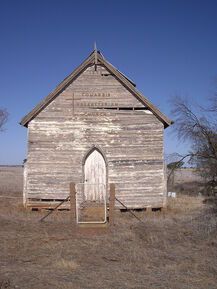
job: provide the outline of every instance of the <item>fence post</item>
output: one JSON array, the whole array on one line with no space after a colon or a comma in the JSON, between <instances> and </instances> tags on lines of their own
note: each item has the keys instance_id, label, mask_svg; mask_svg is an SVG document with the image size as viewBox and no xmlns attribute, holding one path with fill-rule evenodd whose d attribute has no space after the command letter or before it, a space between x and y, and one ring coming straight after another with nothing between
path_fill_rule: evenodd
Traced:
<instances>
[{"instance_id":1,"label":"fence post","mask_svg":"<svg viewBox=\"0 0 217 289\"><path fill-rule=\"evenodd\" d=\"M115 184L111 183L110 186L110 190L109 205L109 225L112 226L114 225L114 217L115 201Z\"/></svg>"},{"instance_id":2,"label":"fence post","mask_svg":"<svg viewBox=\"0 0 217 289\"><path fill-rule=\"evenodd\" d=\"M73 226L74 225L76 224L76 194L75 183L71 182L70 185L70 220Z\"/></svg>"},{"instance_id":3,"label":"fence post","mask_svg":"<svg viewBox=\"0 0 217 289\"><path fill-rule=\"evenodd\" d=\"M163 165L164 175L164 188L163 203L163 208L166 208L167 204L167 191L168 187L167 189L168 183L167 168L165 161Z\"/></svg>"}]
</instances>

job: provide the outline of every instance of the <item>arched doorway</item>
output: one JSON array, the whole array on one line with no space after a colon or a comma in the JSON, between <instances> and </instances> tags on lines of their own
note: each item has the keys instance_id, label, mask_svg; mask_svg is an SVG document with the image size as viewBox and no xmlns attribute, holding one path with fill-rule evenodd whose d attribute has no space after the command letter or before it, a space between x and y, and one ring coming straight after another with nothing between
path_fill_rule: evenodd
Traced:
<instances>
[{"instance_id":1,"label":"arched doorway","mask_svg":"<svg viewBox=\"0 0 217 289\"><path fill-rule=\"evenodd\" d=\"M87 155L84 162L84 179L85 189L84 191L85 195L85 199L91 201L104 201L106 198L106 182L107 178L106 173L106 163L104 157L100 151L99 149L94 147Z\"/></svg>"}]
</instances>

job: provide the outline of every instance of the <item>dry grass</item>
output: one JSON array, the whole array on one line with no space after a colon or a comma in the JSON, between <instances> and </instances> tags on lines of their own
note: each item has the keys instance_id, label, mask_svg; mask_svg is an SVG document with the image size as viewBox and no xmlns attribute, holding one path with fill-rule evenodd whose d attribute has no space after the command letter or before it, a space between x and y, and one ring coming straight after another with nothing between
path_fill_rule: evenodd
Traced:
<instances>
[{"instance_id":1,"label":"dry grass","mask_svg":"<svg viewBox=\"0 0 217 289\"><path fill-rule=\"evenodd\" d=\"M0 194L4 193L5 194L9 193L10 194L18 192L22 190L23 184L23 167L21 166L0 166Z\"/></svg>"},{"instance_id":2,"label":"dry grass","mask_svg":"<svg viewBox=\"0 0 217 289\"><path fill-rule=\"evenodd\" d=\"M103 222L105 218L105 205L103 204L95 204L93 201L92 203L94 204L88 206L84 206L84 207L80 212L80 216L79 220L83 221L84 222L89 222L98 221Z\"/></svg>"},{"instance_id":3,"label":"dry grass","mask_svg":"<svg viewBox=\"0 0 217 289\"><path fill-rule=\"evenodd\" d=\"M186 197L181 197L170 200L168 210L164 212L154 212L150 213L140 212L135 213L145 222L140 223L128 213L116 212L116 224L112 231L102 235L84 235L76 234L72 229L69 219L69 213L64 211L53 213L43 224L38 221L45 213L25 211L19 201L12 199L2 200L0 210L0 288L41 289L51 288L66 289L117 289L128 288L137 289L141 288L184 289L213 289L217 287L217 210L208 203L204 204L202 198Z\"/></svg>"},{"instance_id":4,"label":"dry grass","mask_svg":"<svg viewBox=\"0 0 217 289\"><path fill-rule=\"evenodd\" d=\"M76 270L79 266L76 262L72 260L69 260L61 258L55 263L55 267L62 269L63 271L67 270L68 271L72 271Z\"/></svg>"}]
</instances>

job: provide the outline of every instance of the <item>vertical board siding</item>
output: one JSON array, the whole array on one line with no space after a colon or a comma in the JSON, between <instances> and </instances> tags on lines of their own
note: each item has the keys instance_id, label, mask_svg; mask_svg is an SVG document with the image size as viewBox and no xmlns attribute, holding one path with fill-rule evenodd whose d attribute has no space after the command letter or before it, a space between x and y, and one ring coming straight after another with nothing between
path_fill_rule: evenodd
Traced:
<instances>
[{"instance_id":1,"label":"vertical board siding","mask_svg":"<svg viewBox=\"0 0 217 289\"><path fill-rule=\"evenodd\" d=\"M85 198L86 200L97 201L102 201L106 199L106 166L105 161L102 155L99 151L95 149L88 155L85 161L84 166L84 192Z\"/></svg>"}]
</instances>

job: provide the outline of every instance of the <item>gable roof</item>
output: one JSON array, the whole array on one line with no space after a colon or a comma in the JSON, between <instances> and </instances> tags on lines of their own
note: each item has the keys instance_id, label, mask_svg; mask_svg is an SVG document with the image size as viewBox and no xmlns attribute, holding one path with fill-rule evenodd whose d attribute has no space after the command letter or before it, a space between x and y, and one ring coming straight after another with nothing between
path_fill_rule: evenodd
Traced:
<instances>
[{"instance_id":1,"label":"gable roof","mask_svg":"<svg viewBox=\"0 0 217 289\"><path fill-rule=\"evenodd\" d=\"M136 85L128 78L105 59L100 52L101 51L94 50L83 62L54 89L50 94L41 101L38 105L21 120L20 124L27 127L29 122L33 119L49 104L64 90L90 65L96 64L96 62L101 64L105 66L107 70L117 78L140 102L145 106L163 123L165 128L172 124L172 121L168 118L135 88Z\"/></svg>"}]
</instances>

